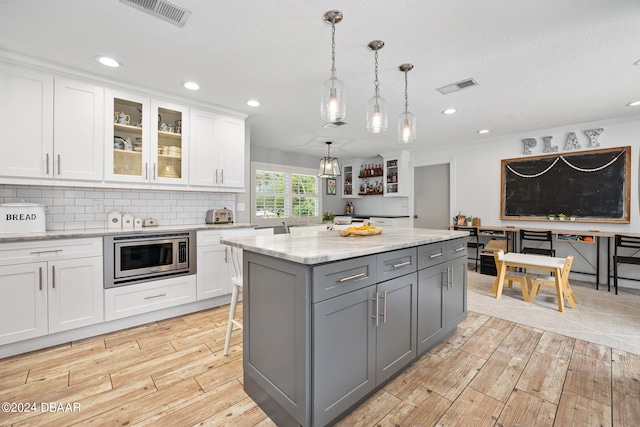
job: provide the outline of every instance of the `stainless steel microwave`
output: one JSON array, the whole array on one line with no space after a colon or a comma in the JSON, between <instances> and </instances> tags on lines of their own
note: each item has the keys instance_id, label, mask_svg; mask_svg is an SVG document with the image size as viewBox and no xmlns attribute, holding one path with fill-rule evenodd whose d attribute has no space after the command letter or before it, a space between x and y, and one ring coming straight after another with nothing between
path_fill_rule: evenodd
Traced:
<instances>
[{"instance_id":1,"label":"stainless steel microwave","mask_svg":"<svg viewBox=\"0 0 640 427\"><path fill-rule=\"evenodd\" d=\"M110 288L151 281L169 277L192 274L196 274L196 234L194 230L187 232L163 233L146 233L105 236L103 240L104 258L104 288Z\"/></svg>"}]
</instances>

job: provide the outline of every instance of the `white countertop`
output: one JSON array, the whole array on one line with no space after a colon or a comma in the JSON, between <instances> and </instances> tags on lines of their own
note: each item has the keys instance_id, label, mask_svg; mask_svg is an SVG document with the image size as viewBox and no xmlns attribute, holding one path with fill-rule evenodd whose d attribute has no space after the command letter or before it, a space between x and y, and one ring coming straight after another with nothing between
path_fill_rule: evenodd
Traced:
<instances>
[{"instance_id":1,"label":"white countertop","mask_svg":"<svg viewBox=\"0 0 640 427\"><path fill-rule=\"evenodd\" d=\"M270 236L255 236L221 239L221 243L236 247L253 252L307 265L312 265L379 253L468 236L469 232L462 230L443 230L412 228L385 228L381 234L369 236L341 237L337 231L322 231L304 232L296 234L281 234Z\"/></svg>"},{"instance_id":2,"label":"white countertop","mask_svg":"<svg viewBox=\"0 0 640 427\"><path fill-rule=\"evenodd\" d=\"M97 229L88 229L68 230L50 231L33 233L0 234L0 243L26 241L31 241L68 238L77 238L102 237L106 235L123 234L133 234L160 233L176 231L181 232L195 230L221 230L239 228L255 227L255 224L245 223L234 223L230 224L197 224L174 226L165 226L147 227L132 229L111 229L107 228Z\"/></svg>"}]
</instances>

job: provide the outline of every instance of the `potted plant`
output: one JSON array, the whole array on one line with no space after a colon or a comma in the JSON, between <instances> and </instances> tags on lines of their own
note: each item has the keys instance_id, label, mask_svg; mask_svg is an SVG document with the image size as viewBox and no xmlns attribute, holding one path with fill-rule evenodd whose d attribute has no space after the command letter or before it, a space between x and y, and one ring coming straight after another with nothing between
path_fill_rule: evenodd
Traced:
<instances>
[{"instance_id":1,"label":"potted plant","mask_svg":"<svg viewBox=\"0 0 640 427\"><path fill-rule=\"evenodd\" d=\"M472 226L473 224L473 217L471 216L467 216L466 219L466 225L468 226Z\"/></svg>"},{"instance_id":2,"label":"potted plant","mask_svg":"<svg viewBox=\"0 0 640 427\"><path fill-rule=\"evenodd\" d=\"M571 221L575 221L576 220L576 216L575 215L571 215L570 218Z\"/></svg>"},{"instance_id":3,"label":"potted plant","mask_svg":"<svg viewBox=\"0 0 640 427\"><path fill-rule=\"evenodd\" d=\"M333 222L335 217L335 215L331 212L324 212L323 215L323 222Z\"/></svg>"},{"instance_id":4,"label":"potted plant","mask_svg":"<svg viewBox=\"0 0 640 427\"><path fill-rule=\"evenodd\" d=\"M555 220L555 214L549 214L548 217L548 219L552 221Z\"/></svg>"},{"instance_id":5,"label":"potted plant","mask_svg":"<svg viewBox=\"0 0 640 427\"><path fill-rule=\"evenodd\" d=\"M565 217L565 214L561 213L558 216L560 221L564 221Z\"/></svg>"}]
</instances>

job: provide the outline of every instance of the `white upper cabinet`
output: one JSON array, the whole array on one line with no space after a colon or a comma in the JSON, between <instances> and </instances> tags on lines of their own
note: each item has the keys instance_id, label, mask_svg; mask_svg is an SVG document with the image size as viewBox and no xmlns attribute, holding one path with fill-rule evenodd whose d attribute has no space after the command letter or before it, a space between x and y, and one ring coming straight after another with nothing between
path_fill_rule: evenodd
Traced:
<instances>
[{"instance_id":1,"label":"white upper cabinet","mask_svg":"<svg viewBox=\"0 0 640 427\"><path fill-rule=\"evenodd\" d=\"M100 86L62 78L55 78L54 110L54 148L51 161L54 178L78 180L99 181L103 180L103 152L100 144L104 134L104 89Z\"/></svg>"},{"instance_id":2,"label":"white upper cabinet","mask_svg":"<svg viewBox=\"0 0 640 427\"><path fill-rule=\"evenodd\" d=\"M104 96L102 87L73 80L62 78L9 66L0 65L0 129L2 146L13 147L4 151L0 159L0 174L10 177L37 178L53 178L67 180L101 181L103 174L103 155L97 142L102 140L104 130L103 119Z\"/></svg>"},{"instance_id":3,"label":"white upper cabinet","mask_svg":"<svg viewBox=\"0 0 640 427\"><path fill-rule=\"evenodd\" d=\"M108 90L106 98L106 120L108 124L104 142L106 161L106 181L113 181L137 183L187 185L187 163L184 159L188 150L188 107L150 99L146 96Z\"/></svg>"},{"instance_id":4,"label":"white upper cabinet","mask_svg":"<svg viewBox=\"0 0 640 427\"><path fill-rule=\"evenodd\" d=\"M214 189L236 191L244 190L245 138L245 123L243 119L224 116L219 114L202 110L191 109L190 114L191 144L189 185L194 186L209 187Z\"/></svg>"}]
</instances>

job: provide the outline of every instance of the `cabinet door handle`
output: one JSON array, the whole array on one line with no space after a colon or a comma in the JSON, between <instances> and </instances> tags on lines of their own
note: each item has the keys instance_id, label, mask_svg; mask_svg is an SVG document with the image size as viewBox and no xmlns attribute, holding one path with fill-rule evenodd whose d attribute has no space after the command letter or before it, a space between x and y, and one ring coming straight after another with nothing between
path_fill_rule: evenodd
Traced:
<instances>
[{"instance_id":1,"label":"cabinet door handle","mask_svg":"<svg viewBox=\"0 0 640 427\"><path fill-rule=\"evenodd\" d=\"M452 283L453 267L451 266L447 268L447 285L448 289L452 289L453 287Z\"/></svg>"},{"instance_id":2,"label":"cabinet door handle","mask_svg":"<svg viewBox=\"0 0 640 427\"><path fill-rule=\"evenodd\" d=\"M148 164L149 163L145 162L145 180L148 180Z\"/></svg>"},{"instance_id":3,"label":"cabinet door handle","mask_svg":"<svg viewBox=\"0 0 640 427\"><path fill-rule=\"evenodd\" d=\"M360 273L347 277L341 278L337 281L340 283L341 283L353 280L365 276L365 273Z\"/></svg>"},{"instance_id":4,"label":"cabinet door handle","mask_svg":"<svg viewBox=\"0 0 640 427\"><path fill-rule=\"evenodd\" d=\"M52 250L47 250L30 252L30 254L34 255L38 254L49 253L54 253L61 252L64 250L62 249L54 249Z\"/></svg>"},{"instance_id":5,"label":"cabinet door handle","mask_svg":"<svg viewBox=\"0 0 640 427\"><path fill-rule=\"evenodd\" d=\"M49 153L46 153L46 175L49 175Z\"/></svg>"},{"instance_id":6,"label":"cabinet door handle","mask_svg":"<svg viewBox=\"0 0 640 427\"><path fill-rule=\"evenodd\" d=\"M156 163L154 163L153 166L153 179L154 181L157 180L156 173Z\"/></svg>"},{"instance_id":7,"label":"cabinet door handle","mask_svg":"<svg viewBox=\"0 0 640 427\"><path fill-rule=\"evenodd\" d=\"M395 264L391 267L395 268L400 268L409 265L411 265L411 261L402 262L402 263Z\"/></svg>"},{"instance_id":8,"label":"cabinet door handle","mask_svg":"<svg viewBox=\"0 0 640 427\"><path fill-rule=\"evenodd\" d=\"M52 288L55 289L55 282L56 278L55 273L55 265L52 265Z\"/></svg>"},{"instance_id":9,"label":"cabinet door handle","mask_svg":"<svg viewBox=\"0 0 640 427\"><path fill-rule=\"evenodd\" d=\"M443 254L441 251L440 253L434 254L429 256L430 258L431 259L432 259L443 256Z\"/></svg>"},{"instance_id":10,"label":"cabinet door handle","mask_svg":"<svg viewBox=\"0 0 640 427\"><path fill-rule=\"evenodd\" d=\"M228 256L227 258L229 248L225 248L225 257L224 262L227 263L228 263Z\"/></svg>"},{"instance_id":11,"label":"cabinet door handle","mask_svg":"<svg viewBox=\"0 0 640 427\"><path fill-rule=\"evenodd\" d=\"M456 247L455 252L459 252L465 249L464 245L463 247L457 248Z\"/></svg>"},{"instance_id":12,"label":"cabinet door handle","mask_svg":"<svg viewBox=\"0 0 640 427\"><path fill-rule=\"evenodd\" d=\"M383 323L387 324L387 292L385 289L384 294L382 297L384 299L383 312L382 314L383 318Z\"/></svg>"},{"instance_id":13,"label":"cabinet door handle","mask_svg":"<svg viewBox=\"0 0 640 427\"><path fill-rule=\"evenodd\" d=\"M221 169L221 184L224 184L224 169Z\"/></svg>"},{"instance_id":14,"label":"cabinet door handle","mask_svg":"<svg viewBox=\"0 0 640 427\"><path fill-rule=\"evenodd\" d=\"M147 300L145 299L151 299L161 297L163 297L167 295L164 293L160 294L151 296L148 296L143 299Z\"/></svg>"},{"instance_id":15,"label":"cabinet door handle","mask_svg":"<svg viewBox=\"0 0 640 427\"><path fill-rule=\"evenodd\" d=\"M218 169L216 169L215 172L215 182L217 185L218 181Z\"/></svg>"},{"instance_id":16,"label":"cabinet door handle","mask_svg":"<svg viewBox=\"0 0 640 427\"><path fill-rule=\"evenodd\" d=\"M43 271L42 267L39 267L39 290L42 291L42 275Z\"/></svg>"},{"instance_id":17,"label":"cabinet door handle","mask_svg":"<svg viewBox=\"0 0 640 427\"><path fill-rule=\"evenodd\" d=\"M379 324L378 312L379 310L379 295L376 291L375 297L374 297L371 299L375 301L375 316L370 316L375 319L376 325L377 328Z\"/></svg>"},{"instance_id":18,"label":"cabinet door handle","mask_svg":"<svg viewBox=\"0 0 640 427\"><path fill-rule=\"evenodd\" d=\"M61 172L61 156L59 153L57 156L57 161L58 165L57 166L58 172L58 176L60 176Z\"/></svg>"}]
</instances>

